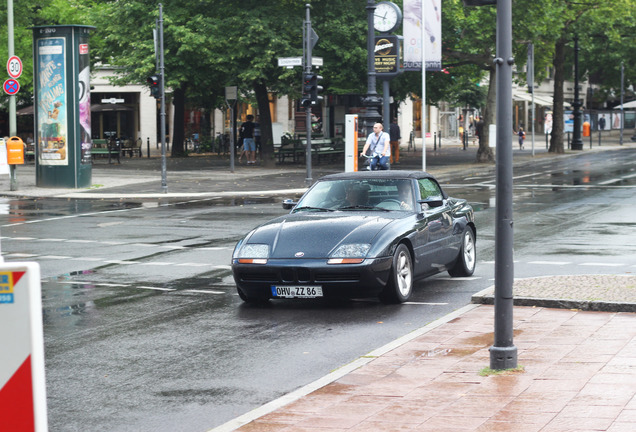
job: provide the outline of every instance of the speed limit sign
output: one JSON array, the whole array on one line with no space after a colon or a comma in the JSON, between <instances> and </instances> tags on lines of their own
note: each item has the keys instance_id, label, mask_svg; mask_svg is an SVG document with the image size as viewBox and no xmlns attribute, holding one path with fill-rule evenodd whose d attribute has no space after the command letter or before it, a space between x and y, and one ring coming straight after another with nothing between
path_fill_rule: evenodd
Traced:
<instances>
[{"instance_id":1,"label":"speed limit sign","mask_svg":"<svg viewBox=\"0 0 636 432\"><path fill-rule=\"evenodd\" d=\"M9 76L15 79L19 78L21 76L23 68L22 62L18 56L13 56L8 59L7 65L7 69Z\"/></svg>"}]
</instances>

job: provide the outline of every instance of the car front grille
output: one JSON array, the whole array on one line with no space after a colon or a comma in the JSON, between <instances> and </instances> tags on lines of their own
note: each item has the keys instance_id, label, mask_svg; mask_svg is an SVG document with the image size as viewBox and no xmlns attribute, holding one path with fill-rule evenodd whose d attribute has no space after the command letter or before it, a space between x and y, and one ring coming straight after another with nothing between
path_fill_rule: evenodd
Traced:
<instances>
[{"instance_id":1,"label":"car front grille","mask_svg":"<svg viewBox=\"0 0 636 432\"><path fill-rule=\"evenodd\" d=\"M323 272L318 272L314 273L311 269L300 267L291 267L289 268L281 268L278 272L274 271L250 272L241 272L240 279L247 282L280 283L302 283L300 284L315 283L344 282L360 282L360 274L357 272L345 272L341 273Z\"/></svg>"}]
</instances>

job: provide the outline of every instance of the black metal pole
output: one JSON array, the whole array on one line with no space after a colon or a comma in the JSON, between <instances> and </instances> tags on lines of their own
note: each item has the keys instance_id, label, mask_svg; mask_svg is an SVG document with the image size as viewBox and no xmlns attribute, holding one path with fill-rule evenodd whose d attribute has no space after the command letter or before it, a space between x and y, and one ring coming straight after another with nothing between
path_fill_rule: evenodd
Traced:
<instances>
[{"instance_id":1,"label":"black metal pole","mask_svg":"<svg viewBox=\"0 0 636 432\"><path fill-rule=\"evenodd\" d=\"M574 121L573 126L574 128L573 133L573 137L571 146L572 150L583 150L583 142L581 138L581 127L582 123L581 119L582 115L581 110L582 102L580 101L579 88L578 57L579 50L578 39L578 35L573 38L575 43L574 52L574 96L573 109Z\"/></svg>"},{"instance_id":2,"label":"black metal pole","mask_svg":"<svg viewBox=\"0 0 636 432\"><path fill-rule=\"evenodd\" d=\"M514 61L512 54L512 9L511 0L498 0L497 5L497 56L495 60L497 77L496 138L496 218L495 241L495 287L494 310L495 314L494 333L494 344L490 349L490 368L496 370L517 368L517 349L513 343L513 281L514 277L513 242L512 185L513 187L512 148L509 137L512 124L512 68Z\"/></svg>"},{"instance_id":3,"label":"black metal pole","mask_svg":"<svg viewBox=\"0 0 636 432\"><path fill-rule=\"evenodd\" d=\"M306 125L306 177L305 182L307 186L311 185L313 180L312 177L312 160L311 139L312 125L311 123L312 107L311 103L305 107ZM304 35L305 33L305 50L304 73L311 73L312 69L312 43L311 26L310 13L311 5L306 3L306 18Z\"/></svg>"},{"instance_id":4,"label":"black metal pole","mask_svg":"<svg viewBox=\"0 0 636 432\"><path fill-rule=\"evenodd\" d=\"M367 21L368 25L367 40L367 65L368 71L367 75L368 79L367 94L363 101L365 107L365 111L361 117L363 118L363 127L365 131L365 137L373 132L373 126L376 122L380 122L382 118L377 109L382 106L382 99L378 96L376 88L375 54L374 47L375 43L374 16L376 5L374 0L367 0Z\"/></svg>"},{"instance_id":5,"label":"black metal pole","mask_svg":"<svg viewBox=\"0 0 636 432\"><path fill-rule=\"evenodd\" d=\"M163 193L168 193L167 178L166 151L166 119L165 96L165 81L166 77L165 74L163 30L163 19L162 4L159 4L159 33L160 55L160 65L161 87L161 109L160 118L161 122L160 126L162 155L161 170L161 188Z\"/></svg>"}]
</instances>

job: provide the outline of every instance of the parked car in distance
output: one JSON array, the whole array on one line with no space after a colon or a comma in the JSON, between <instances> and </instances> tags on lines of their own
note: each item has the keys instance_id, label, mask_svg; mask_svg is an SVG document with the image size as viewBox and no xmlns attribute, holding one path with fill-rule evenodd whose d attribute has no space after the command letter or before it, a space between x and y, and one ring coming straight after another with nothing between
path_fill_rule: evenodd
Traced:
<instances>
[{"instance_id":1,"label":"parked car in distance","mask_svg":"<svg viewBox=\"0 0 636 432\"><path fill-rule=\"evenodd\" d=\"M405 302L411 297L414 281L445 271L452 276L469 276L473 274L476 262L476 230L473 210L466 200L449 197L432 175L421 171L366 171L328 175L321 178L296 202L285 200L282 207L291 210L289 214L276 218L250 231L235 247L232 259L232 269L239 296L246 302L263 302L270 299L295 298L361 298L378 296L385 303Z\"/></svg>"}]
</instances>

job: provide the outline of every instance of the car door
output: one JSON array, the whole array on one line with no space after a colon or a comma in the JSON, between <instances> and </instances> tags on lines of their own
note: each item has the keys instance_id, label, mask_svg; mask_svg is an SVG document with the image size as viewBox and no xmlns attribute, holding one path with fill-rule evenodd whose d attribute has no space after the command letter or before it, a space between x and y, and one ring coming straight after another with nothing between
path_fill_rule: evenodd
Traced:
<instances>
[{"instance_id":1,"label":"car door","mask_svg":"<svg viewBox=\"0 0 636 432\"><path fill-rule=\"evenodd\" d=\"M448 203L444 198L441 188L435 180L430 178L418 179L419 200L422 201L420 217L418 224L418 245L416 253L421 266L421 270L425 273L432 273L444 270L452 254L449 243L452 232L452 224L451 209Z\"/></svg>"}]
</instances>

